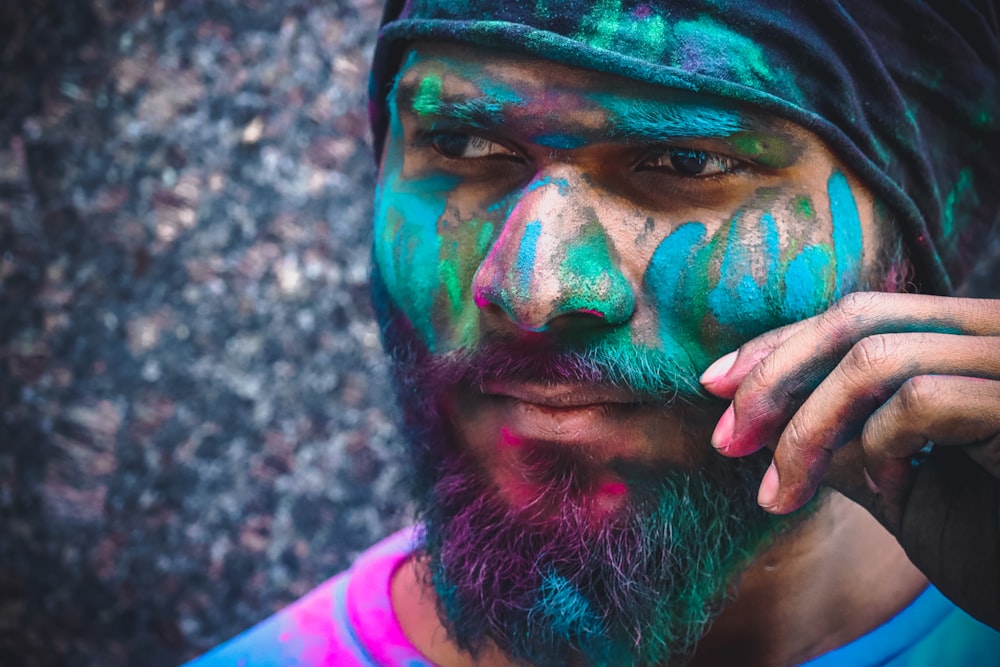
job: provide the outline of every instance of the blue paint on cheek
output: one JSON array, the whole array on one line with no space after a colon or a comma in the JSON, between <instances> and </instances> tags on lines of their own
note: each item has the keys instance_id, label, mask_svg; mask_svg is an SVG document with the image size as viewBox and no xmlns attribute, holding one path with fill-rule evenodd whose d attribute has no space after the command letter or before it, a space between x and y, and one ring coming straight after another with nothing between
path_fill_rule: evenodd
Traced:
<instances>
[{"instance_id":1,"label":"blue paint on cheek","mask_svg":"<svg viewBox=\"0 0 1000 667\"><path fill-rule=\"evenodd\" d=\"M449 193L459 180L453 175L438 175L417 179L406 179L402 174L404 137L393 93L390 97L390 123L387 149L376 199L374 246L373 256L391 299L404 313L433 351L434 347L434 300L441 292L439 223L445 212Z\"/></svg>"},{"instance_id":2,"label":"blue paint on cheek","mask_svg":"<svg viewBox=\"0 0 1000 667\"><path fill-rule=\"evenodd\" d=\"M702 223L690 222L679 227L660 243L651 259L646 281L656 301L661 320L677 308L680 296L679 291L682 275L690 266L692 253L704 240L706 231Z\"/></svg>"},{"instance_id":3,"label":"blue paint on cheek","mask_svg":"<svg viewBox=\"0 0 1000 667\"><path fill-rule=\"evenodd\" d=\"M739 213L731 224L724 258L720 267L720 281L709 294L708 305L720 324L734 329L745 335L754 335L764 330L776 320L774 304L775 283L778 279L778 237L775 220L767 212L760 218L761 236L759 244L753 245L746 239ZM759 266L759 274L767 277L765 287L758 284L752 272L755 266Z\"/></svg>"},{"instance_id":4,"label":"blue paint on cheek","mask_svg":"<svg viewBox=\"0 0 1000 667\"><path fill-rule=\"evenodd\" d=\"M680 226L661 242L651 258L649 267L644 277L645 286L652 298L658 312L660 353L665 366L683 370L677 377L694 373L692 369L706 366L704 350L698 332L701 318L695 302L701 294L691 294L692 284L699 285L701 280L686 281L686 273L703 274L707 267L696 264L695 255L706 239L706 228L701 223L689 222Z\"/></svg>"},{"instance_id":5,"label":"blue paint on cheek","mask_svg":"<svg viewBox=\"0 0 1000 667\"><path fill-rule=\"evenodd\" d=\"M838 172L833 172L828 181L828 194L830 201L833 231L832 236L837 274L835 295L839 297L854 288L858 280L863 249L863 234L858 208L846 177Z\"/></svg>"},{"instance_id":6,"label":"blue paint on cheek","mask_svg":"<svg viewBox=\"0 0 1000 667\"><path fill-rule=\"evenodd\" d=\"M527 224L518 250L516 269L518 277L518 287L522 297L528 294L534 266L538 239L541 231L541 221L535 220Z\"/></svg>"},{"instance_id":7,"label":"blue paint on cheek","mask_svg":"<svg viewBox=\"0 0 1000 667\"><path fill-rule=\"evenodd\" d=\"M783 307L783 317L788 321L796 321L808 318L820 312L828 303L831 291L829 278L833 271L833 258L829 249L825 246L811 245L803 249L789 264L784 277L785 289L785 297Z\"/></svg>"},{"instance_id":8,"label":"blue paint on cheek","mask_svg":"<svg viewBox=\"0 0 1000 667\"><path fill-rule=\"evenodd\" d=\"M445 211L448 193L455 184L454 177L440 176L412 181L404 181L395 174L385 180L377 216L389 234L376 234L376 258L383 273L388 291L393 299L423 336L429 347L434 348L434 300L442 289L439 269L441 240L437 227Z\"/></svg>"}]
</instances>

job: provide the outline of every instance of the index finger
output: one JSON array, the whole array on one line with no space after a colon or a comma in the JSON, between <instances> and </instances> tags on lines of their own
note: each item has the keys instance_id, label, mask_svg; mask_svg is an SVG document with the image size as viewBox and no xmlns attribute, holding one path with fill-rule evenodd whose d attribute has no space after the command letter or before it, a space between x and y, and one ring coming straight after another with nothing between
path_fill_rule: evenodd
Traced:
<instances>
[{"instance_id":1,"label":"index finger","mask_svg":"<svg viewBox=\"0 0 1000 667\"><path fill-rule=\"evenodd\" d=\"M724 435L724 442L713 443L728 455L745 455L773 442L791 417L853 346L866 337L881 333L932 332L987 336L1000 335L1000 301L905 294L855 293L843 298L825 313L755 339L741 347L729 371L715 381L714 387L730 388L735 381L738 385L734 392L734 413L731 433Z\"/></svg>"}]
</instances>

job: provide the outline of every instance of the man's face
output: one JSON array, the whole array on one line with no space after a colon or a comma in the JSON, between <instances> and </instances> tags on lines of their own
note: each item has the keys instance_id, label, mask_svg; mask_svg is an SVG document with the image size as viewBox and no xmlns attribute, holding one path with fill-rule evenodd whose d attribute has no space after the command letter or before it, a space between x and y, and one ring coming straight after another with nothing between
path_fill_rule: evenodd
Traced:
<instances>
[{"instance_id":1,"label":"man's face","mask_svg":"<svg viewBox=\"0 0 1000 667\"><path fill-rule=\"evenodd\" d=\"M471 617L469 586L513 616L523 610L527 629L544 618L574 616L560 606L577 599L578 626L546 631L579 654L583 662L625 664L619 653L663 620L588 616L579 609L630 606L605 575L562 572L559 563L612 572L622 564L595 563L587 542L642 552L658 534L649 562L675 560L680 570L650 574L648 606L674 584L679 597L698 596L685 623L703 623L733 572L774 527L752 502L762 459L731 463L712 452L708 437L722 409L698 391L698 376L712 360L759 333L818 313L840 294L878 284L883 245L872 199L812 134L776 118L696 94L669 90L525 57L450 45L421 45L410 50L389 101L390 120L377 199L374 249L376 302L402 382L401 398L424 477L428 548L445 615ZM492 585L479 573L461 581L482 551L493 560ZM502 614L482 627L508 651L512 640L497 637L496 625L519 622ZM671 634L682 652L699 632L689 628ZM462 637L461 618L449 620L460 641L474 648L481 638ZM699 578L689 572L696 560L713 566ZM623 634L603 642L583 638L587 633L610 636L621 626ZM539 660L546 649L534 645L522 657ZM674 580L699 579L696 594ZM636 665L666 653L636 653ZM502 571L518 562L534 574ZM705 557L701 542L725 553ZM497 601L515 587L518 600Z\"/></svg>"}]
</instances>

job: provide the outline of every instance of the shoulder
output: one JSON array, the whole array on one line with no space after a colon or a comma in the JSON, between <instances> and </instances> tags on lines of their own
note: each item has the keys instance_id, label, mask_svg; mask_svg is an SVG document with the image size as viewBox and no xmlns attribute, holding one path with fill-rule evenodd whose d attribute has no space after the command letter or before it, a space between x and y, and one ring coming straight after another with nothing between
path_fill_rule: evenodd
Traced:
<instances>
[{"instance_id":1,"label":"shoulder","mask_svg":"<svg viewBox=\"0 0 1000 667\"><path fill-rule=\"evenodd\" d=\"M194 667L314 667L330 665L341 667L365 667L383 663L375 654L391 649L391 643L406 642L401 631L395 637L385 631L397 626L389 595L389 583L396 568L412 551L415 543L414 530L408 529L394 534L362 553L351 568L327 581L279 612L185 666Z\"/></svg>"},{"instance_id":2,"label":"shoulder","mask_svg":"<svg viewBox=\"0 0 1000 667\"><path fill-rule=\"evenodd\" d=\"M974 619L951 602L931 585L926 590L896 616L864 636L842 647L808 662L800 667L859 667L863 666L912 667L922 666L979 667L998 664L1000 653L1000 632Z\"/></svg>"}]
</instances>

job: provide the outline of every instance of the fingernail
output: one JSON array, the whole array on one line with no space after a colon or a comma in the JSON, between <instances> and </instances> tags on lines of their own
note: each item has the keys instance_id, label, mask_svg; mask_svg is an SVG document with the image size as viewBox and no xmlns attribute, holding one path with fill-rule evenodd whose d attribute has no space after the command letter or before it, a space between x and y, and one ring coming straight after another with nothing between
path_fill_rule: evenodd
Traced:
<instances>
[{"instance_id":1,"label":"fingernail","mask_svg":"<svg viewBox=\"0 0 1000 667\"><path fill-rule=\"evenodd\" d=\"M720 418L713 432L711 439L712 446L725 453L731 443L734 427L735 418L734 409L734 404L732 402Z\"/></svg>"},{"instance_id":2,"label":"fingernail","mask_svg":"<svg viewBox=\"0 0 1000 667\"><path fill-rule=\"evenodd\" d=\"M772 461L763 478L759 489L757 501L760 506L765 509L769 509L774 505L777 498L779 487L779 477L775 465Z\"/></svg>"},{"instance_id":3,"label":"fingernail","mask_svg":"<svg viewBox=\"0 0 1000 667\"><path fill-rule=\"evenodd\" d=\"M878 485L877 485L868 472L867 468L864 468L863 470L865 482L869 489L871 491L875 494L880 495L882 492Z\"/></svg>"},{"instance_id":4,"label":"fingernail","mask_svg":"<svg viewBox=\"0 0 1000 667\"><path fill-rule=\"evenodd\" d=\"M704 385L712 384L723 378L733 366L738 355L738 351L734 351L718 359L709 366L700 378L700 382Z\"/></svg>"}]
</instances>

